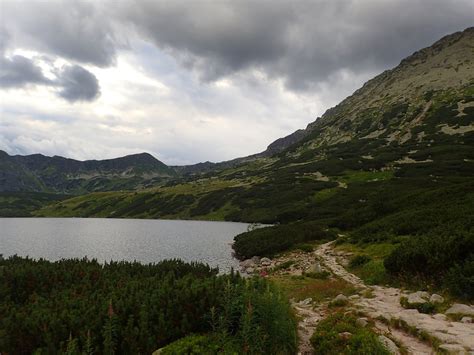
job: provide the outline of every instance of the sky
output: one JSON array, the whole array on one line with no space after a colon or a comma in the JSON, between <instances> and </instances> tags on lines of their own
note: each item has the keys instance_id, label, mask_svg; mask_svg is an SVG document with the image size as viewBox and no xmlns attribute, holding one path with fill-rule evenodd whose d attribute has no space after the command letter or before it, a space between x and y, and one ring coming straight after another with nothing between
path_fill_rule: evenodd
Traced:
<instances>
[{"instance_id":1,"label":"sky","mask_svg":"<svg viewBox=\"0 0 474 355\"><path fill-rule=\"evenodd\" d=\"M377 74L396 65L405 57L449 34L474 25L474 0L306 0L302 1L264 0L186 0L161 1L135 0L37 0L0 0L0 148L10 154L31 154L58 155L81 160L106 159L147 151L168 165L183 165L206 161L222 161L263 151L272 141L305 127Z\"/></svg>"}]
</instances>

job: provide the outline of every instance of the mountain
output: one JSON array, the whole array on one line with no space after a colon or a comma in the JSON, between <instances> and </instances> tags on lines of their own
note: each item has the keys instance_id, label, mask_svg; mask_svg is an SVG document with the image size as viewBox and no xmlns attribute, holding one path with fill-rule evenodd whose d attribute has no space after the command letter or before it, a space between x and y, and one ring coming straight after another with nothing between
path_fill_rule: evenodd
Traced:
<instances>
[{"instance_id":1,"label":"mountain","mask_svg":"<svg viewBox=\"0 0 474 355\"><path fill-rule=\"evenodd\" d=\"M10 192L19 191L73 193L81 193L95 191L104 191L142 188L150 184L154 184L166 178L174 177L176 173L169 167L149 154L145 153L130 155L116 159L80 161L56 156L50 157L38 154L23 156L18 155L12 156L0 150L0 191L6 191Z\"/></svg>"},{"instance_id":2,"label":"mountain","mask_svg":"<svg viewBox=\"0 0 474 355\"><path fill-rule=\"evenodd\" d=\"M194 168L185 167L176 170L190 174L184 179L172 180L163 185L140 192L112 192L100 195L94 194L57 203L37 212L41 215L164 218L226 219L253 222L286 222L324 217L329 220L344 219L346 224L367 221L382 210L391 211L395 205L409 207L416 199L407 196L425 193L462 186L467 190L474 174L474 27L445 37L401 61L399 65L378 75L338 105L328 110L306 128L274 143L263 153L219 164L203 163ZM450 198L463 202L468 195L451 193ZM393 197L397 202L389 201Z\"/></svg>"}]
</instances>

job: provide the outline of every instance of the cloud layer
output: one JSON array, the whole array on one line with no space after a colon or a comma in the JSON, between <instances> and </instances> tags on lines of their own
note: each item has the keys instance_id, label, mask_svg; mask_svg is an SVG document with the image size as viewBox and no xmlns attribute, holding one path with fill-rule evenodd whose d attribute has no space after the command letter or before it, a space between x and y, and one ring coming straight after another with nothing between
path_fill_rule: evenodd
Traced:
<instances>
[{"instance_id":1,"label":"cloud layer","mask_svg":"<svg viewBox=\"0 0 474 355\"><path fill-rule=\"evenodd\" d=\"M122 154L150 151L170 164L192 163L204 160L225 160L263 150L271 141L304 126L349 94L374 75L397 64L401 59L445 35L472 26L473 0L374 0L252 1L212 0L189 1L75 0L59 1L3 0L0 9L0 87L3 99L0 105L0 149L22 154L39 152L86 159L111 157Z\"/></svg>"}]
</instances>

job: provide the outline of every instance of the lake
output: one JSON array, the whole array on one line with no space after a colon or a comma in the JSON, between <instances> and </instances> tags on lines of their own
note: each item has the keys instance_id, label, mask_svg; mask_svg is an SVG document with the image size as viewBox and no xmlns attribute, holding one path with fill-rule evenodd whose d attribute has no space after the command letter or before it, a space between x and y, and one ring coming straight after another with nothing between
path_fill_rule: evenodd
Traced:
<instances>
[{"instance_id":1,"label":"lake","mask_svg":"<svg viewBox=\"0 0 474 355\"><path fill-rule=\"evenodd\" d=\"M0 218L0 253L5 257L15 254L35 258L43 258L54 261L63 258L81 258L86 256L90 259L94 258L102 262L111 260L118 261L123 260L132 261L136 260L144 263L157 262L164 259L177 258L187 261L199 261L214 266L218 266L221 271L227 271L238 266L238 261L232 257L232 250L231 246L234 236L247 230L248 224L243 223L175 220L104 219L96 218Z\"/></svg>"}]
</instances>

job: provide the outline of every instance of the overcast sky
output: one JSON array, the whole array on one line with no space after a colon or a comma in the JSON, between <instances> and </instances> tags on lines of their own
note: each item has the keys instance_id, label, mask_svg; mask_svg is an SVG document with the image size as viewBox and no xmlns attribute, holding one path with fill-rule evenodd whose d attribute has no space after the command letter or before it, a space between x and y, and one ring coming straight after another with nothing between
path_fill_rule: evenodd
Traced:
<instances>
[{"instance_id":1,"label":"overcast sky","mask_svg":"<svg viewBox=\"0 0 474 355\"><path fill-rule=\"evenodd\" d=\"M474 0L407 0L245 1L176 1L105 0L101 1L0 0L0 148L11 154L31 154L60 155L77 159L103 159L146 151L168 164L186 164L209 160L221 161L262 151L274 140L304 127L375 75L398 64L404 57L448 34L474 25Z\"/></svg>"}]
</instances>

